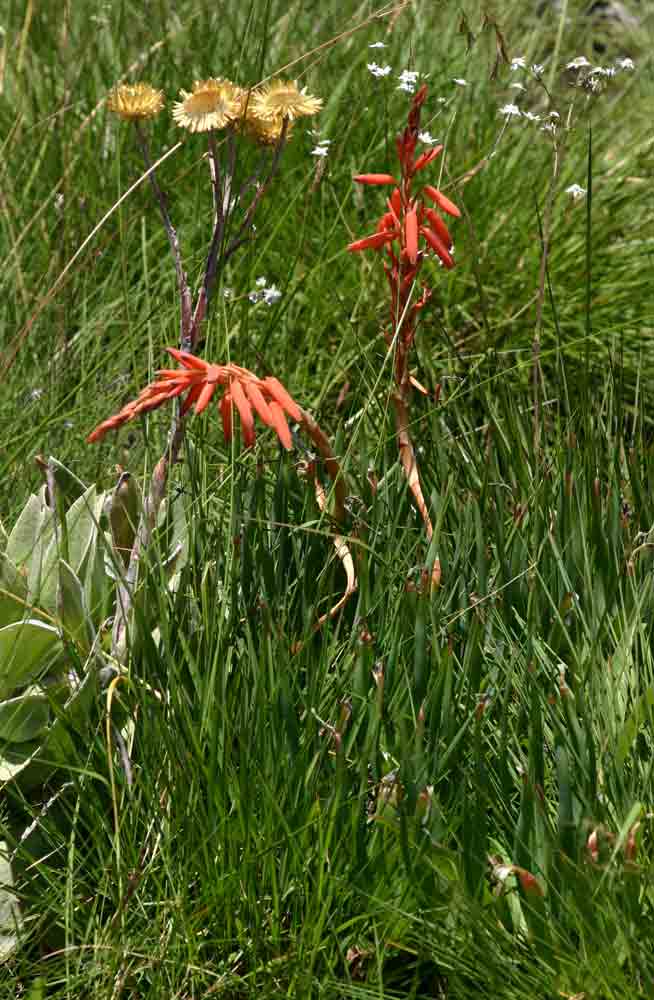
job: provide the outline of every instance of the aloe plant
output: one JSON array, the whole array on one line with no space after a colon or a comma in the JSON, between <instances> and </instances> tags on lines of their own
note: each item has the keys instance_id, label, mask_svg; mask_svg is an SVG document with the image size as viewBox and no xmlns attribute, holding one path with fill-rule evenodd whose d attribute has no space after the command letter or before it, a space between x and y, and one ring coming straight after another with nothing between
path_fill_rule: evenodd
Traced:
<instances>
[{"instance_id":1,"label":"aloe plant","mask_svg":"<svg viewBox=\"0 0 654 1000\"><path fill-rule=\"evenodd\" d=\"M73 758L75 734L89 737L103 681L115 671L105 647L114 604L134 540L142 501L136 483L128 473L122 473L114 490L99 492L94 485L86 486L54 458L37 460L46 478L39 492L30 496L10 532L2 532L0 560L0 802L9 802L11 839L21 844L31 827L31 816L7 799L8 786L13 785L38 809L51 799L57 771ZM161 568L170 586L175 586L186 555L186 520L180 499L167 510L163 504L157 524L161 542ZM10 888L0 891L0 911L8 922L16 913ZM0 861L12 860L13 878L19 878L8 847L0 840ZM0 927L6 945L15 938ZM140 625L148 619L141 612Z\"/></svg>"}]
</instances>

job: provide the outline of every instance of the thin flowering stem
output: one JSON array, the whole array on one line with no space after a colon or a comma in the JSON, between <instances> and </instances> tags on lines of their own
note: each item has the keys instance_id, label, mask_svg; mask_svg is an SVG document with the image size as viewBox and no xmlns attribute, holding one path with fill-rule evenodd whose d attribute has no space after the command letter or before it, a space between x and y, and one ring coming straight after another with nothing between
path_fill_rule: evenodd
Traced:
<instances>
[{"instance_id":1,"label":"thin flowering stem","mask_svg":"<svg viewBox=\"0 0 654 1000\"><path fill-rule=\"evenodd\" d=\"M224 175L224 183L220 185L220 172L217 156L214 151L214 171L212 179L216 178L214 200L216 205L221 205L220 209L216 208L216 218L206 264L203 282L196 304L193 317L191 342L183 347L187 350L193 350L197 345L201 325L206 315L213 287L219 267L223 268L234 253L251 238L252 219L261 200L268 189L277 171L285 142L289 122L285 119L277 142L270 169L265 179L259 186L244 216L236 234L225 248L224 243L225 234L229 219L231 194L236 158L236 147L235 138L231 133L228 142L228 167Z\"/></svg>"},{"instance_id":2,"label":"thin flowering stem","mask_svg":"<svg viewBox=\"0 0 654 1000\"><path fill-rule=\"evenodd\" d=\"M220 164L217 151L215 136L213 132L208 132L208 155L214 206L214 231L220 229L224 229L224 216L226 211L225 204L225 196L223 192L221 183Z\"/></svg>"},{"instance_id":3,"label":"thin flowering stem","mask_svg":"<svg viewBox=\"0 0 654 1000\"><path fill-rule=\"evenodd\" d=\"M546 200L541 232L541 255L536 302L536 313L534 335L532 343L532 379L534 406L534 417L533 428L535 453L540 449L540 403L542 376L540 356L541 352L541 340L542 320L546 281L548 270L551 232L555 197L562 164L564 147L560 147L556 135L553 144L553 157L552 172Z\"/></svg>"},{"instance_id":4,"label":"thin flowering stem","mask_svg":"<svg viewBox=\"0 0 654 1000\"><path fill-rule=\"evenodd\" d=\"M136 118L134 125L138 143L147 169L149 179L168 239L174 263L181 306L181 326L180 343L184 343L190 335L192 319L191 294L187 276L183 268L178 237L169 215L165 196L158 182L155 169L152 164L147 138L140 121Z\"/></svg>"},{"instance_id":5,"label":"thin flowering stem","mask_svg":"<svg viewBox=\"0 0 654 1000\"><path fill-rule=\"evenodd\" d=\"M400 459L407 481L424 524L428 540L433 537L433 528L421 486L415 452L409 431L409 412L412 384L410 372L410 359L420 312L428 302L432 292L425 287L416 299L414 295L423 261L433 253L447 270L454 266L450 232L436 209L455 218L461 214L457 206L432 184L425 184L418 195L413 190L415 176L435 161L442 151L442 145L416 155L416 148L419 138L420 114L428 89L423 85L413 99L405 129L395 140L400 169L398 181L392 174L371 172L355 175L355 182L369 186L393 185L394 189L387 201L387 210L380 219L375 233L350 243L348 249L353 252L371 249L381 252L390 294L390 329L385 332L386 342L395 349L394 372L396 388L391 397L394 410ZM436 556L432 572L432 582L436 587L440 582L440 563Z\"/></svg>"},{"instance_id":6,"label":"thin flowering stem","mask_svg":"<svg viewBox=\"0 0 654 1000\"><path fill-rule=\"evenodd\" d=\"M277 141L268 174L264 180L259 186L248 208L245 213L243 221L234 238L228 246L225 253L227 260L241 244L249 239L249 231L252 224L252 220L259 203L268 189L277 171L285 144L288 127L288 119L284 119L280 135ZM248 234L243 238L244 233Z\"/></svg>"}]
</instances>

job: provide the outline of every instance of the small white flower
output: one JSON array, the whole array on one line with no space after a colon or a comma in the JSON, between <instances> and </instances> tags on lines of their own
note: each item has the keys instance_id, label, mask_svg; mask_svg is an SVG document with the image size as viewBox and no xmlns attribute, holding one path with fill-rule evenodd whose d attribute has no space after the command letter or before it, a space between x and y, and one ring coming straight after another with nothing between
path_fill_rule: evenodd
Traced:
<instances>
[{"instance_id":1,"label":"small white flower","mask_svg":"<svg viewBox=\"0 0 654 1000\"><path fill-rule=\"evenodd\" d=\"M258 288L262 288L266 286L267 282L267 278L263 276L256 279L255 284Z\"/></svg>"},{"instance_id":2,"label":"small white flower","mask_svg":"<svg viewBox=\"0 0 654 1000\"><path fill-rule=\"evenodd\" d=\"M43 395L44 390L41 388L33 388L29 393L29 397L31 401L38 401Z\"/></svg>"},{"instance_id":3,"label":"small white flower","mask_svg":"<svg viewBox=\"0 0 654 1000\"><path fill-rule=\"evenodd\" d=\"M256 304L259 300L262 294L256 291L253 291L248 294L249 301L253 304Z\"/></svg>"},{"instance_id":4,"label":"small white flower","mask_svg":"<svg viewBox=\"0 0 654 1000\"><path fill-rule=\"evenodd\" d=\"M616 60L616 69L628 71L632 71L635 69L635 65L632 59L627 57Z\"/></svg>"},{"instance_id":5,"label":"small white flower","mask_svg":"<svg viewBox=\"0 0 654 1000\"><path fill-rule=\"evenodd\" d=\"M566 69L571 70L575 70L589 67L591 64L585 56L577 57L566 65Z\"/></svg>"},{"instance_id":6,"label":"small white flower","mask_svg":"<svg viewBox=\"0 0 654 1000\"><path fill-rule=\"evenodd\" d=\"M453 78L452 82L456 85L461 87L465 87L469 85L468 84L466 80L462 78Z\"/></svg>"},{"instance_id":7,"label":"small white flower","mask_svg":"<svg viewBox=\"0 0 654 1000\"><path fill-rule=\"evenodd\" d=\"M515 83L510 84L510 89L514 89L521 92L525 92L526 91L526 87L522 84L518 82L513 82Z\"/></svg>"},{"instance_id":8,"label":"small white flower","mask_svg":"<svg viewBox=\"0 0 654 1000\"><path fill-rule=\"evenodd\" d=\"M432 145L438 143L440 140L431 136L431 134L427 131L425 132L420 132L418 136L419 140L423 143Z\"/></svg>"},{"instance_id":9,"label":"small white flower","mask_svg":"<svg viewBox=\"0 0 654 1000\"><path fill-rule=\"evenodd\" d=\"M560 119L560 114L556 111L551 111L548 116L549 118L554 119Z\"/></svg>"},{"instance_id":10,"label":"small white flower","mask_svg":"<svg viewBox=\"0 0 654 1000\"><path fill-rule=\"evenodd\" d=\"M399 89L409 93L414 93L419 73L416 71L404 70L398 78L400 82L397 89Z\"/></svg>"},{"instance_id":11,"label":"small white flower","mask_svg":"<svg viewBox=\"0 0 654 1000\"><path fill-rule=\"evenodd\" d=\"M225 299L229 299L232 297L233 293L233 289L227 287L223 289L223 296Z\"/></svg>"},{"instance_id":12,"label":"small white flower","mask_svg":"<svg viewBox=\"0 0 654 1000\"><path fill-rule=\"evenodd\" d=\"M589 76L600 76L608 78L615 76L616 72L615 67L608 67L606 68L599 66L593 68L590 72Z\"/></svg>"},{"instance_id":13,"label":"small white flower","mask_svg":"<svg viewBox=\"0 0 654 1000\"><path fill-rule=\"evenodd\" d=\"M386 47L386 44L380 41L375 42L371 44L370 43L368 47L372 49L382 49Z\"/></svg>"},{"instance_id":14,"label":"small white flower","mask_svg":"<svg viewBox=\"0 0 654 1000\"><path fill-rule=\"evenodd\" d=\"M516 57L511 60L510 69L511 71L515 71L519 69L526 69L526 61L524 57Z\"/></svg>"},{"instance_id":15,"label":"small white flower","mask_svg":"<svg viewBox=\"0 0 654 1000\"><path fill-rule=\"evenodd\" d=\"M499 113L508 119L515 117L521 117L521 112L519 108L514 104L508 104L500 109Z\"/></svg>"},{"instance_id":16,"label":"small white flower","mask_svg":"<svg viewBox=\"0 0 654 1000\"><path fill-rule=\"evenodd\" d=\"M525 111L527 112L522 112L523 117L527 120L537 122L541 120L540 116L530 111Z\"/></svg>"},{"instance_id":17,"label":"small white flower","mask_svg":"<svg viewBox=\"0 0 654 1000\"><path fill-rule=\"evenodd\" d=\"M445 104L447 103L447 99L443 97L439 97L438 99L437 97L437 103L441 104Z\"/></svg>"},{"instance_id":18,"label":"small white flower","mask_svg":"<svg viewBox=\"0 0 654 1000\"><path fill-rule=\"evenodd\" d=\"M391 70L391 66L378 66L377 63L368 63L368 69L373 75L379 78L384 76L388 76Z\"/></svg>"},{"instance_id":19,"label":"small white flower","mask_svg":"<svg viewBox=\"0 0 654 1000\"><path fill-rule=\"evenodd\" d=\"M282 293L274 284L269 287L264 289L262 295L264 303L269 306L274 304L282 297Z\"/></svg>"},{"instance_id":20,"label":"small white flower","mask_svg":"<svg viewBox=\"0 0 654 1000\"><path fill-rule=\"evenodd\" d=\"M377 64L373 62L374 63L367 64L367 68L372 75L377 78L382 78L388 76L391 72L391 66L389 65L382 67Z\"/></svg>"},{"instance_id":21,"label":"small white flower","mask_svg":"<svg viewBox=\"0 0 654 1000\"><path fill-rule=\"evenodd\" d=\"M63 422L63 428L66 430L70 430L74 427L74 423L72 420L68 419Z\"/></svg>"},{"instance_id":22,"label":"small white flower","mask_svg":"<svg viewBox=\"0 0 654 1000\"><path fill-rule=\"evenodd\" d=\"M535 77L540 78L544 70L544 65L535 63L536 64L532 64L531 69Z\"/></svg>"},{"instance_id":23,"label":"small white flower","mask_svg":"<svg viewBox=\"0 0 654 1000\"><path fill-rule=\"evenodd\" d=\"M565 189L565 193L568 194L575 200L582 198L587 194L586 189L575 183Z\"/></svg>"},{"instance_id":24,"label":"small white flower","mask_svg":"<svg viewBox=\"0 0 654 1000\"><path fill-rule=\"evenodd\" d=\"M322 157L326 157L329 152L328 146L324 145L317 145L311 152L311 156Z\"/></svg>"}]
</instances>

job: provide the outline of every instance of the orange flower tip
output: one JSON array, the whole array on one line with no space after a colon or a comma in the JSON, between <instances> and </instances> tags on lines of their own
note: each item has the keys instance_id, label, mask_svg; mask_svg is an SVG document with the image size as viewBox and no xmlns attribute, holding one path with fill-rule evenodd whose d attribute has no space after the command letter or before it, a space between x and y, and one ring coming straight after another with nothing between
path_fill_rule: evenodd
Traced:
<instances>
[{"instance_id":1,"label":"orange flower tip","mask_svg":"<svg viewBox=\"0 0 654 1000\"><path fill-rule=\"evenodd\" d=\"M423 189L424 193L442 209L446 213L454 217L461 217L461 213L457 206L452 202L436 188L430 185L426 185Z\"/></svg>"},{"instance_id":2,"label":"orange flower tip","mask_svg":"<svg viewBox=\"0 0 654 1000\"><path fill-rule=\"evenodd\" d=\"M534 896L535 895L543 897L543 891L539 883L533 874L522 868L515 868L522 888L525 894Z\"/></svg>"},{"instance_id":3,"label":"orange flower tip","mask_svg":"<svg viewBox=\"0 0 654 1000\"><path fill-rule=\"evenodd\" d=\"M439 215L435 211L430 208L428 208L425 213L432 229L441 240L446 247L450 247L453 241L447 227Z\"/></svg>"},{"instance_id":4,"label":"orange flower tip","mask_svg":"<svg viewBox=\"0 0 654 1000\"><path fill-rule=\"evenodd\" d=\"M273 402L277 404L291 416L291 418L297 422L301 422L302 418L302 412L300 408L281 383L273 376L268 376L261 382L261 386L266 390L271 397L271 412L274 412Z\"/></svg>"},{"instance_id":5,"label":"orange flower tip","mask_svg":"<svg viewBox=\"0 0 654 1000\"><path fill-rule=\"evenodd\" d=\"M208 367L206 362L192 354L188 352L173 348L167 346L166 350L170 355L187 369L205 371Z\"/></svg>"},{"instance_id":6,"label":"orange flower tip","mask_svg":"<svg viewBox=\"0 0 654 1000\"><path fill-rule=\"evenodd\" d=\"M407 213L405 219L405 235L407 252L409 260L412 265L416 264L418 249L418 224L417 215L415 209L410 209Z\"/></svg>"},{"instance_id":7,"label":"orange flower tip","mask_svg":"<svg viewBox=\"0 0 654 1000\"><path fill-rule=\"evenodd\" d=\"M428 228L423 226L419 229L429 246L438 256L446 268L450 269L454 267L455 263L448 248L442 242L438 235Z\"/></svg>"},{"instance_id":8,"label":"orange flower tip","mask_svg":"<svg viewBox=\"0 0 654 1000\"><path fill-rule=\"evenodd\" d=\"M424 152L418 157L413 166L413 173L416 173L421 170L438 157L444 148L443 145L439 145L434 147L428 151Z\"/></svg>"},{"instance_id":9,"label":"orange flower tip","mask_svg":"<svg viewBox=\"0 0 654 1000\"><path fill-rule=\"evenodd\" d=\"M392 175L386 174L372 174L365 174L355 175L353 179L358 183L370 185L381 185L392 184L397 186L397 181Z\"/></svg>"},{"instance_id":10,"label":"orange flower tip","mask_svg":"<svg viewBox=\"0 0 654 1000\"><path fill-rule=\"evenodd\" d=\"M386 232L392 229L395 229L398 224L398 220L392 212L387 212L380 220L377 227L377 233Z\"/></svg>"},{"instance_id":11,"label":"orange flower tip","mask_svg":"<svg viewBox=\"0 0 654 1000\"><path fill-rule=\"evenodd\" d=\"M396 229L391 231L386 230L354 242L348 245L347 249L351 252L357 252L366 249L378 249L398 237L399 233Z\"/></svg>"}]
</instances>

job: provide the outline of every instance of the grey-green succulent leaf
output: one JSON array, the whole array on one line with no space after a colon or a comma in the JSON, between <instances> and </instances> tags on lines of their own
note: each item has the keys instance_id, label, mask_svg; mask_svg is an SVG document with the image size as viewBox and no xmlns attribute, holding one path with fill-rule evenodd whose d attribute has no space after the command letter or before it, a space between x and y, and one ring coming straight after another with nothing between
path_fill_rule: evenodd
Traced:
<instances>
[{"instance_id":1,"label":"grey-green succulent leaf","mask_svg":"<svg viewBox=\"0 0 654 1000\"><path fill-rule=\"evenodd\" d=\"M26 615L27 585L25 577L6 554L0 554L0 627L22 619Z\"/></svg>"},{"instance_id":2,"label":"grey-green succulent leaf","mask_svg":"<svg viewBox=\"0 0 654 1000\"><path fill-rule=\"evenodd\" d=\"M18 697L0 702L0 741L19 743L38 739L43 736L51 720L51 703L48 695L38 688L33 688Z\"/></svg>"},{"instance_id":3,"label":"grey-green succulent leaf","mask_svg":"<svg viewBox=\"0 0 654 1000\"><path fill-rule=\"evenodd\" d=\"M88 654L92 647L95 637L95 630L87 606L83 587L80 580L74 570L64 560L59 559L58 615L66 639L76 645L83 654Z\"/></svg>"},{"instance_id":4,"label":"grey-green succulent leaf","mask_svg":"<svg viewBox=\"0 0 654 1000\"><path fill-rule=\"evenodd\" d=\"M16 689L44 676L53 661L55 654L61 651L61 639L59 630L51 624L35 619L28 619L0 628L0 700L15 693Z\"/></svg>"}]
</instances>

